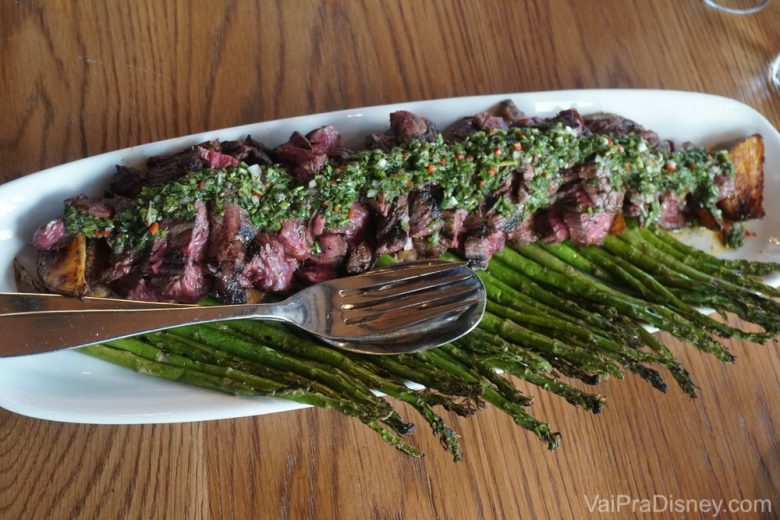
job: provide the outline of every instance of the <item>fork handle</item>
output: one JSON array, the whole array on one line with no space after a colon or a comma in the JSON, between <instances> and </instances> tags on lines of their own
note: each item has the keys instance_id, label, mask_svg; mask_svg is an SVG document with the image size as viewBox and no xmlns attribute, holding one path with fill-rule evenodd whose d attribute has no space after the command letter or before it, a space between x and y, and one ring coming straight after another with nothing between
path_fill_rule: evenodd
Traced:
<instances>
[{"instance_id":1,"label":"fork handle","mask_svg":"<svg viewBox=\"0 0 780 520\"><path fill-rule=\"evenodd\" d=\"M271 304L202 306L127 309L111 312L106 310L58 311L23 313L0 316L0 357L28 355L78 347L183 325L247 318L260 318L289 321L290 315L287 302Z\"/></svg>"}]
</instances>

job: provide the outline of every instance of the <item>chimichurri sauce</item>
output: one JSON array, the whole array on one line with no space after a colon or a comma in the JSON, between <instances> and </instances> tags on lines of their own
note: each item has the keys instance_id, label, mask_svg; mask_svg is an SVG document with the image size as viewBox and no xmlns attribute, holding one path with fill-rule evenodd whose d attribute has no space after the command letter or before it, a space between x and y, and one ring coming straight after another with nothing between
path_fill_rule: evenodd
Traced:
<instances>
[{"instance_id":1,"label":"chimichurri sauce","mask_svg":"<svg viewBox=\"0 0 780 520\"><path fill-rule=\"evenodd\" d=\"M364 150L329 163L307 183L297 183L281 165L248 165L191 172L166 185L145 187L129 209L115 215L112 219L98 218L72 207L65 210L64 219L67 231L93 237L104 237L115 251L148 245L156 234L164 232L160 225L164 220L194 219L196 201L208 201L217 212L227 202L237 203L246 210L252 222L259 229L275 233L284 219L306 219L318 213L324 217L327 227L337 227L346 223L352 202L382 195L389 201L413 190L437 185L442 209L458 208L470 211L487 200L502 215L522 218L549 205L563 171L581 163L593 161L609 178L614 188L641 195L646 202L639 210L642 221L654 221L660 214L659 196L667 191L684 198L690 192L701 205L717 215L718 188L714 181L717 175L733 175L733 166L726 151L709 152L702 147L666 152L653 149L641 135L579 134L569 127L557 124L477 132L460 142L445 142L440 134L434 142L415 141L389 150ZM522 205L515 204L507 195L493 196L508 176L530 169L534 174L524 183L528 194Z\"/></svg>"}]
</instances>

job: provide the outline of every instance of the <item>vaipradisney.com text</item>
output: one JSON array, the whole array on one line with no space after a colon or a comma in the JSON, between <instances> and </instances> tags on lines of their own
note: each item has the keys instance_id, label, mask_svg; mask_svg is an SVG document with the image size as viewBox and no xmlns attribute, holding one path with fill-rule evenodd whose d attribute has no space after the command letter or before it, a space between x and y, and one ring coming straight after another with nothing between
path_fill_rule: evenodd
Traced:
<instances>
[{"instance_id":1,"label":"vaipradisney.com text","mask_svg":"<svg viewBox=\"0 0 780 520\"><path fill-rule=\"evenodd\" d=\"M682 498L669 495L656 494L649 497L639 498L623 494L617 494L606 496L597 495L591 496L583 496L590 513L694 513L712 515L713 518L725 513L772 513L772 501L767 498L750 499L742 498L725 499L703 498Z\"/></svg>"}]
</instances>

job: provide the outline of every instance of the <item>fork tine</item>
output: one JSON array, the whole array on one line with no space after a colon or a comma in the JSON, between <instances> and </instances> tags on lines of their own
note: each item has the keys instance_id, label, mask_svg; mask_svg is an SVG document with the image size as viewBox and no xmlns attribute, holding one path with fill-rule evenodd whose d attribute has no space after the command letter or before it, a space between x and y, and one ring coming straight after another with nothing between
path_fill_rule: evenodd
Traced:
<instances>
[{"instance_id":1,"label":"fork tine","mask_svg":"<svg viewBox=\"0 0 780 520\"><path fill-rule=\"evenodd\" d=\"M400 329L414 327L432 319L437 321L455 319L468 309L471 305L478 304L480 300L479 295L474 295L469 298L424 308L414 312L394 313L391 315L388 313L383 313L377 316L373 319L368 319L358 324L362 327L384 335Z\"/></svg>"},{"instance_id":2,"label":"fork tine","mask_svg":"<svg viewBox=\"0 0 780 520\"><path fill-rule=\"evenodd\" d=\"M439 297L434 297L423 300L409 300L404 306L397 306L390 304L385 304L377 308L371 308L359 309L354 312L348 312L349 316L345 316L344 323L348 325L364 325L370 323L386 322L393 320L401 322L405 321L411 323L418 317L420 312L425 312L426 317L429 313L446 312L443 308L452 305L465 307L479 293L476 287L459 287L455 290L447 292Z\"/></svg>"},{"instance_id":3,"label":"fork tine","mask_svg":"<svg viewBox=\"0 0 780 520\"><path fill-rule=\"evenodd\" d=\"M433 293L446 289L454 284L456 285L472 276L471 272L460 272L453 275L447 272L442 276L419 278L385 288L342 296L341 300L343 309L352 308L361 308L379 304L386 301L400 301L405 297L424 297L426 293Z\"/></svg>"},{"instance_id":4,"label":"fork tine","mask_svg":"<svg viewBox=\"0 0 780 520\"><path fill-rule=\"evenodd\" d=\"M370 271L370 275L389 275L390 279L393 279L397 273L406 272L425 272L429 270L433 270L446 269L466 265L466 262L455 262L440 260L421 260L419 261L402 262L382 267L376 268Z\"/></svg>"},{"instance_id":5,"label":"fork tine","mask_svg":"<svg viewBox=\"0 0 780 520\"><path fill-rule=\"evenodd\" d=\"M428 277L458 269L465 264L461 262L452 262L433 261L422 263L414 262L407 264L396 264L385 268L381 268L355 277L342 279L341 283L349 285L351 281L355 286L341 289L339 293L342 296L361 293L372 290L380 290L384 287L391 287L397 284L401 284L411 279L415 280L422 277Z\"/></svg>"},{"instance_id":6,"label":"fork tine","mask_svg":"<svg viewBox=\"0 0 780 520\"><path fill-rule=\"evenodd\" d=\"M444 324L449 324L455 321L462 320L465 312L467 312L468 308L458 308L444 313L426 317L425 319L418 319L413 323L404 323L400 325L395 325L373 330L367 327L360 339L360 344L363 345L373 343L377 343L388 346L400 340L407 341L411 337L420 337L429 338L432 332L435 334L439 332Z\"/></svg>"},{"instance_id":7,"label":"fork tine","mask_svg":"<svg viewBox=\"0 0 780 520\"><path fill-rule=\"evenodd\" d=\"M426 306L440 300L449 299L461 296L465 296L477 290L477 286L460 284L452 282L427 290L422 289L408 294L402 294L397 297L380 298L350 303L341 304L341 309L352 318L409 309Z\"/></svg>"}]
</instances>

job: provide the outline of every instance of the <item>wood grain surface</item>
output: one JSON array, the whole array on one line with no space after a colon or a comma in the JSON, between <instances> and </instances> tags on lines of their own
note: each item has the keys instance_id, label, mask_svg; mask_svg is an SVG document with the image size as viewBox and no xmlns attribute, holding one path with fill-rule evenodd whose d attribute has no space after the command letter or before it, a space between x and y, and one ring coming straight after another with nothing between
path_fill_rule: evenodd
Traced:
<instances>
[{"instance_id":1,"label":"wood grain surface","mask_svg":"<svg viewBox=\"0 0 780 520\"><path fill-rule=\"evenodd\" d=\"M351 107L473 94L597 87L640 87L702 91L736 98L763 113L776 126L780 125L780 95L772 91L767 79L768 62L780 51L780 0L752 16L724 15L695 0L411 1L183 1L134 0L52 1L0 1L0 182L64 162L143 142L239 124ZM428 455L418 462L392 450L362 425L333 412L311 409L261 417L177 425L93 426L38 421L0 410L0 518L588 518L587 499L625 495L638 499L659 496L689 499L771 499L773 513L722 514L720 518L780 518L780 344L729 343L739 360L728 367L664 336L701 386L700 398L692 401L673 388L663 396L632 376L600 386L610 400L601 416L588 415L557 398L522 387L538 398L531 411L563 433L563 446L554 454L501 413L489 408L471 419L449 418L462 437L465 459L456 465L422 426L411 440ZM623 514L592 516L623 518L635 515ZM690 512L688 519L712 516Z\"/></svg>"}]
</instances>

